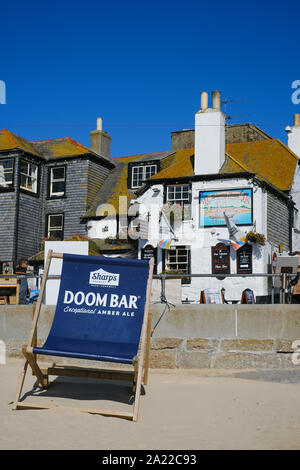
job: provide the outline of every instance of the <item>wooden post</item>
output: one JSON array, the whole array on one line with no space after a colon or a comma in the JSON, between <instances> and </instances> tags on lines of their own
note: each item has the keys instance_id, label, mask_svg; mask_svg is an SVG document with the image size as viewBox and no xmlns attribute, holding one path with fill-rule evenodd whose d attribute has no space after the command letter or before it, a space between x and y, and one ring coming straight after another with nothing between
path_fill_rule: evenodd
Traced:
<instances>
[{"instance_id":1,"label":"wooden post","mask_svg":"<svg viewBox=\"0 0 300 470\"><path fill-rule=\"evenodd\" d=\"M146 344L146 337L148 318L150 302L151 292L151 284L153 272L154 263L154 259L152 258L149 263L149 271L147 287L146 300L144 312L144 318L142 328L141 339L142 337L139 359L137 379L135 400L133 414L133 421L137 421L139 406L139 402L141 390L144 360L145 350Z\"/></svg>"},{"instance_id":2,"label":"wooden post","mask_svg":"<svg viewBox=\"0 0 300 470\"><path fill-rule=\"evenodd\" d=\"M152 319L152 315L150 312L148 316L147 335L146 349L145 356L144 375L144 380L143 378L144 385L147 385L148 381L149 364L150 358L150 349L151 335Z\"/></svg>"},{"instance_id":3,"label":"wooden post","mask_svg":"<svg viewBox=\"0 0 300 470\"><path fill-rule=\"evenodd\" d=\"M12 409L15 410L18 408L18 403L21 395L24 382L28 366L28 362L26 358L20 377L17 389L14 403Z\"/></svg>"},{"instance_id":4,"label":"wooden post","mask_svg":"<svg viewBox=\"0 0 300 470\"><path fill-rule=\"evenodd\" d=\"M53 251L49 250L42 281L39 295L34 314L33 322L29 337L28 344L29 347L32 347L34 345L34 341L36 336L36 332L37 324L41 308L41 305L45 288L46 282L48 275L49 270Z\"/></svg>"}]
</instances>

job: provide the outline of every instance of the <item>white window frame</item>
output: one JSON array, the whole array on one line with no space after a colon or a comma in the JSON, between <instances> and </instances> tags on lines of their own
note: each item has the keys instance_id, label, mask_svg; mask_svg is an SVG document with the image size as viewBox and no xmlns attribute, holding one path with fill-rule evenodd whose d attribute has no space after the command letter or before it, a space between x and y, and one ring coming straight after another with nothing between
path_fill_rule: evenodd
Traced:
<instances>
[{"instance_id":1,"label":"white window frame","mask_svg":"<svg viewBox=\"0 0 300 470\"><path fill-rule=\"evenodd\" d=\"M131 188L138 188L142 186L143 182L144 181L152 176L157 173L157 164L147 164L143 165L140 165L132 166L131 171ZM150 175L146 177L147 169L150 169ZM135 174L136 172L140 177L135 178ZM137 181L137 184L134 183L134 179L138 180ZM151 169L155 169L152 173Z\"/></svg>"},{"instance_id":2,"label":"white window frame","mask_svg":"<svg viewBox=\"0 0 300 470\"><path fill-rule=\"evenodd\" d=\"M0 187L3 188L7 188L12 186L13 184L14 167L14 163L13 159L9 158L10 159L1 159L0 162ZM11 164L11 168L4 168L3 162L10 162ZM10 179L6 181L6 175L10 175Z\"/></svg>"},{"instance_id":3,"label":"white window frame","mask_svg":"<svg viewBox=\"0 0 300 470\"><path fill-rule=\"evenodd\" d=\"M53 184L59 182L66 182L66 167L64 166L59 166L55 167L51 167L50 170L50 186L49 193L50 197L57 196L64 196L65 192L65 186L63 191L55 192L53 190ZM64 170L64 174L63 178L54 178L54 174L53 176L54 171L52 170L56 170L58 169L62 169Z\"/></svg>"},{"instance_id":4,"label":"white window frame","mask_svg":"<svg viewBox=\"0 0 300 470\"><path fill-rule=\"evenodd\" d=\"M170 250L166 250L165 259L165 272L172 271L182 274L187 274L187 278L182 278L182 284L190 284L190 279L188 276L190 269L190 247L184 246L173 246ZM175 256L175 261L170 262L169 258L172 251L172 256ZM184 270L178 266L183 264L185 266ZM185 257L184 261L178 259L181 257ZM179 251L185 251L184 255L183 253L179 254ZM173 254L175 250L175 255Z\"/></svg>"},{"instance_id":5,"label":"white window frame","mask_svg":"<svg viewBox=\"0 0 300 470\"><path fill-rule=\"evenodd\" d=\"M188 184L175 184L173 185L168 185L167 188L167 202L182 205L191 203L190 202L190 185ZM180 189L180 197L175 197L176 191L176 189ZM169 190L174 187L174 196L173 199L170 195L171 191ZM187 196L185 198L183 195L184 192L187 192Z\"/></svg>"},{"instance_id":6,"label":"white window frame","mask_svg":"<svg viewBox=\"0 0 300 470\"><path fill-rule=\"evenodd\" d=\"M36 194L38 185L37 186L38 176L38 165L34 164L25 160L21 160L20 175L21 179L20 184L20 188L33 193ZM22 172L22 167L23 165L27 165L27 169L24 173L24 169ZM25 178L25 184L22 184L22 177ZM31 180L31 185L30 183Z\"/></svg>"},{"instance_id":7,"label":"white window frame","mask_svg":"<svg viewBox=\"0 0 300 470\"><path fill-rule=\"evenodd\" d=\"M64 214L62 213L57 213L53 214L48 214L47 217L47 235L50 239L51 235L50 232L55 230L58 231L58 230L62 232L62 236L61 239L63 239L64 223ZM51 217L58 217L61 216L61 225L51 226Z\"/></svg>"},{"instance_id":8,"label":"white window frame","mask_svg":"<svg viewBox=\"0 0 300 470\"><path fill-rule=\"evenodd\" d=\"M189 272L189 252L190 250L185 246L175 246L170 249L171 250L166 250L165 265L165 270L168 271L173 271L171 270L178 271L182 271L183 274L188 274ZM175 261L170 261L169 256L170 258L170 254L175 257ZM184 264L185 268L183 270L177 266ZM179 254L179 251L185 251L185 253L183 254ZM178 259L181 257L185 257L184 261Z\"/></svg>"}]
</instances>

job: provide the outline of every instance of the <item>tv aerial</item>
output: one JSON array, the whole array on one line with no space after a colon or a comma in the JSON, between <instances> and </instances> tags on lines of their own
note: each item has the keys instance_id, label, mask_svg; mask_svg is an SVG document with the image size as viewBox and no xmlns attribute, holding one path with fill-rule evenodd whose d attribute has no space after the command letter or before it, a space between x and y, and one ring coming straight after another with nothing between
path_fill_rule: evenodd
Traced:
<instances>
[{"instance_id":1,"label":"tv aerial","mask_svg":"<svg viewBox=\"0 0 300 470\"><path fill-rule=\"evenodd\" d=\"M235 115L229 116L227 113L227 107L228 103L238 102L247 101L244 99L237 99L239 100L233 99L228 99L226 97L224 101L221 101L221 105L224 105L224 113L226 122L228 120L230 120L236 118L242 117L246 117L250 116L248 114L240 115Z\"/></svg>"}]
</instances>

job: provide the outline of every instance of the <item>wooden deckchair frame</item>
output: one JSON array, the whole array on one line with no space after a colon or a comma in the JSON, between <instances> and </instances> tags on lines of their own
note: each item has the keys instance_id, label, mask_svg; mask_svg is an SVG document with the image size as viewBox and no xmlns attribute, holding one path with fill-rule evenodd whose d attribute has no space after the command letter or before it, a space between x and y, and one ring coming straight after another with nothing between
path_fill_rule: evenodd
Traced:
<instances>
[{"instance_id":1,"label":"wooden deckchair frame","mask_svg":"<svg viewBox=\"0 0 300 470\"><path fill-rule=\"evenodd\" d=\"M28 341L28 344L22 348L22 352L25 358L24 366L19 379L14 403L12 409L47 409L61 407L75 409L80 411L108 416L113 416L128 419L133 421L137 421L139 409L139 403L142 384L146 385L148 381L150 347L151 319L152 315L149 312L152 279L154 262L151 258L149 265L149 272L147 284L146 300L144 310L144 314L141 332L139 354L133 359L133 371L120 370L96 369L80 366L67 366L61 365L57 366L53 365L45 369L40 367L37 361L37 355L33 353L33 349L37 344L37 326L41 309L42 301L48 276L51 260L55 258L63 259L63 253L55 253L51 250L49 250L46 262L42 281L39 296L36 304L33 308L33 319ZM97 378L129 381L133 381L134 401L133 409L132 413L126 412L101 410L49 404L26 404L20 401L22 391L28 367L28 364L43 389L49 386L49 375L75 377Z\"/></svg>"}]
</instances>

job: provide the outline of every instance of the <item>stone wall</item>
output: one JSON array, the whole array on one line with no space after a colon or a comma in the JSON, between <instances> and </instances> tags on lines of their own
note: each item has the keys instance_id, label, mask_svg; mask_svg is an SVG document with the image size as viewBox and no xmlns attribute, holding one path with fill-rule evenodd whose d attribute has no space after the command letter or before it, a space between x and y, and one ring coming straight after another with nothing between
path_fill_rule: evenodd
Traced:
<instances>
[{"instance_id":1,"label":"stone wall","mask_svg":"<svg viewBox=\"0 0 300 470\"><path fill-rule=\"evenodd\" d=\"M295 351L292 347L293 340L300 340L300 306L293 305L179 305L165 312L163 316L164 306L160 304L151 304L151 310L153 317L152 325L154 330L151 340L150 368L211 369L296 368L300 366L292 362L292 355ZM21 346L27 342L30 330L32 313L32 306L0 306L0 339L6 343L7 356L21 356ZM39 344L43 343L48 334L54 313L54 307L43 306L40 318L38 332Z\"/></svg>"}]
</instances>

